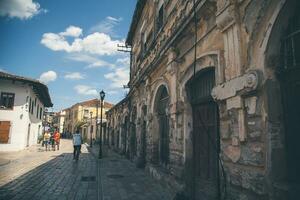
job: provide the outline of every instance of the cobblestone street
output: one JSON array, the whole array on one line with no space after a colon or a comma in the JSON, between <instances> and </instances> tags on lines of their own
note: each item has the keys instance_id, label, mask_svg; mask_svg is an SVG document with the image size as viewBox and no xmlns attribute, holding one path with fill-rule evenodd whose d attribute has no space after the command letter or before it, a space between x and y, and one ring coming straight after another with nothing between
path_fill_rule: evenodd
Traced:
<instances>
[{"instance_id":1,"label":"cobblestone street","mask_svg":"<svg viewBox=\"0 0 300 200\"><path fill-rule=\"evenodd\" d=\"M71 140L62 140L60 151L50 151L46 152L40 145L35 146L23 151L15 153L9 152L0 154L1 161L0 172L0 199L96 199L108 200L131 199L152 200L159 199L172 199L170 193L163 189L161 185L150 177L142 170L135 168L134 164L110 151L106 157L99 161L96 156L97 148L94 147L91 152L84 144L82 147L82 153L78 162L73 161L72 148Z\"/></svg>"}]
</instances>

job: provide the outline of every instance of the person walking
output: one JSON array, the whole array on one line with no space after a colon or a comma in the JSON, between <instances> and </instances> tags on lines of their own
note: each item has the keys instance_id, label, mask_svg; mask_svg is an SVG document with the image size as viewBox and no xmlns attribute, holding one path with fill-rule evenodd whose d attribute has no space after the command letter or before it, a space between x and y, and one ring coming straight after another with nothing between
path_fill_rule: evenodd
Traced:
<instances>
[{"instance_id":1,"label":"person walking","mask_svg":"<svg viewBox=\"0 0 300 200\"><path fill-rule=\"evenodd\" d=\"M81 150L82 139L81 134L79 131L79 128L78 130L77 128L76 133L73 134L73 145L74 149L73 154L73 160L74 160L78 161L80 152Z\"/></svg>"},{"instance_id":2,"label":"person walking","mask_svg":"<svg viewBox=\"0 0 300 200\"><path fill-rule=\"evenodd\" d=\"M55 151L55 146L54 133L52 132L50 136L50 144L52 148L53 151Z\"/></svg>"},{"instance_id":3,"label":"person walking","mask_svg":"<svg viewBox=\"0 0 300 200\"><path fill-rule=\"evenodd\" d=\"M50 136L49 132L45 132L44 135L43 141L45 146L46 152L48 150L48 146L50 141Z\"/></svg>"},{"instance_id":4,"label":"person walking","mask_svg":"<svg viewBox=\"0 0 300 200\"><path fill-rule=\"evenodd\" d=\"M57 150L59 150L60 141L60 137L61 137L59 132L56 130L54 134L55 148L54 146L54 150L57 145Z\"/></svg>"}]
</instances>

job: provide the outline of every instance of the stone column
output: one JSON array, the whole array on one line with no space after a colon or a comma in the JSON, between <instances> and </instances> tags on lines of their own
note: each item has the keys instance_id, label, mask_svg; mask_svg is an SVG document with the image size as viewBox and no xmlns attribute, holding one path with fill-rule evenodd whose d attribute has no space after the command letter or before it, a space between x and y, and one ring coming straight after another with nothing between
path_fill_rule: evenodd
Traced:
<instances>
[{"instance_id":1,"label":"stone column","mask_svg":"<svg viewBox=\"0 0 300 200\"><path fill-rule=\"evenodd\" d=\"M244 46L241 32L238 8L238 2L235 0L218 0L217 5L216 22L218 27L223 34L224 42L224 50L225 68L224 72L225 82L231 81L239 84L240 81L236 81L244 72L243 65L244 67L244 56L243 52ZM235 109L237 111L238 131L238 135L233 137L233 145L238 145L237 139L243 143L246 139L245 115L245 111L243 103L243 99L240 95L235 93L229 97L221 100L226 100L227 110ZM230 85L234 88L227 88L231 90L235 90L238 86L234 83Z\"/></svg>"},{"instance_id":2,"label":"stone column","mask_svg":"<svg viewBox=\"0 0 300 200\"><path fill-rule=\"evenodd\" d=\"M243 66L244 62L243 57L243 43L240 26L239 18L239 14L237 6L237 0L218 0L217 5L216 22L218 27L223 34L224 42L224 54L226 66L225 67L225 77L226 81L227 81L241 75L243 72Z\"/></svg>"}]
</instances>

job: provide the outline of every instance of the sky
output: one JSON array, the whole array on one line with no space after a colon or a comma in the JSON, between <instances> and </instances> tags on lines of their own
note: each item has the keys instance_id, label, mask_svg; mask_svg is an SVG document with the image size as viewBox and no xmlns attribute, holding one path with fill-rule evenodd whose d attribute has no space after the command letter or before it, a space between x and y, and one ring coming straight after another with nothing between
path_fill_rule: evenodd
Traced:
<instances>
[{"instance_id":1,"label":"sky","mask_svg":"<svg viewBox=\"0 0 300 200\"><path fill-rule=\"evenodd\" d=\"M0 0L0 71L37 79L44 83L48 86L52 102L54 103L53 110L56 111L66 108L78 102L99 97L99 91L104 90L106 93L105 100L112 103L116 103L125 97L127 91L122 87L128 83L129 75L129 54L117 51L117 44L124 44L130 25L136 2L136 0Z\"/></svg>"}]
</instances>

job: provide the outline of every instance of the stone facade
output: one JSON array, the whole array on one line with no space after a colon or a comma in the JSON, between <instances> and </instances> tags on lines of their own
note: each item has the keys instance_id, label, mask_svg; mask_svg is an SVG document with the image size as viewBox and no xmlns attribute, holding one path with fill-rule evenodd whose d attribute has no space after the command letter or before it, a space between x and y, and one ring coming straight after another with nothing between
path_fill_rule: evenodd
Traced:
<instances>
[{"instance_id":1,"label":"stone facade","mask_svg":"<svg viewBox=\"0 0 300 200\"><path fill-rule=\"evenodd\" d=\"M109 143L136 162L138 167L144 167L156 178L161 180L174 191L174 196L180 194L193 199L289 199L299 192L299 173L293 171L297 184L292 185L286 169L298 165L288 159L299 154L288 151L287 145L295 146L290 140L286 121L289 114L283 103L284 86L280 75L287 73L281 64L285 54L282 54L283 40L288 34L291 19L300 19L295 11L300 8L298 1L288 0L163 0L151 1L139 0L137 5L126 43L132 48L131 69L128 96L108 112ZM211 173L216 166L215 175L204 178L195 174L206 169ZM201 151L201 143L206 140L205 150ZM294 51L294 65L299 64ZM293 44L294 49L300 48L299 42ZM297 94L291 94L297 99L300 90L295 90ZM299 30L299 26L295 25L296 29L291 37ZM209 136L213 134L217 134L213 139ZM300 71L295 70L296 78ZM299 107L293 104L298 112ZM213 109L218 111L213 115ZM205 114L205 109L210 111ZM209 74L215 75L209 78ZM208 166L204 166L206 160ZM208 184L202 183L208 180ZM200 153L198 158L198 147Z\"/></svg>"}]
</instances>

